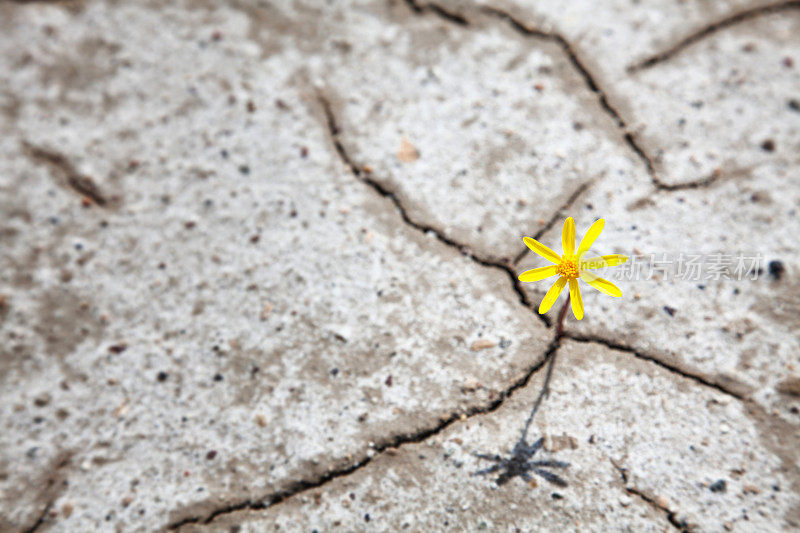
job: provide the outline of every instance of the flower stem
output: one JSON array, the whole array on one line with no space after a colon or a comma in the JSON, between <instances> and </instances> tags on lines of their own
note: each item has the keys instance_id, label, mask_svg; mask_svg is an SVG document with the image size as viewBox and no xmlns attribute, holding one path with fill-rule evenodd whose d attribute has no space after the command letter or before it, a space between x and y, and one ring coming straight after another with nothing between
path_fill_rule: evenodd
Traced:
<instances>
[{"instance_id":1,"label":"flower stem","mask_svg":"<svg viewBox=\"0 0 800 533\"><path fill-rule=\"evenodd\" d=\"M559 313L556 328L556 341L559 342L564 333L564 322L566 315L567 310L570 304L570 295L568 294L566 299Z\"/></svg>"},{"instance_id":2,"label":"flower stem","mask_svg":"<svg viewBox=\"0 0 800 533\"><path fill-rule=\"evenodd\" d=\"M535 415L541 403L545 397L549 395L549 386L556 357L560 341L564 334L564 323L567 310L570 304L570 297L569 294L559 313L556 325L556 333L548 355L547 367L543 385L534 403L531 411L522 431L521 441L526 442L527 433Z\"/></svg>"}]
</instances>

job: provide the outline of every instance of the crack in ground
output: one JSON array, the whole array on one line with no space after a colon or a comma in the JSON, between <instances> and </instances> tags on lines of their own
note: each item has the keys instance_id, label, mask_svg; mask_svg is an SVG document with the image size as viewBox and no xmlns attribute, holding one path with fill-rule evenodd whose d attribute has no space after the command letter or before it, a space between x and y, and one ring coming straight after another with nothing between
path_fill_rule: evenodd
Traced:
<instances>
[{"instance_id":1,"label":"crack in ground","mask_svg":"<svg viewBox=\"0 0 800 533\"><path fill-rule=\"evenodd\" d=\"M191 523L209 523L219 516L245 509L256 510L274 506L297 494L319 487L335 479L352 473L368 464L382 452L405 444L422 442L442 431L457 421L477 415L494 412L517 390L526 386L534 375L553 357L560 346L560 339L556 338L549 345L542 360L529 368L525 375L500 394L497 399L483 406L474 406L461 413L454 413L431 428L412 434L397 435L375 446L376 455L367 457L356 463L328 473L315 480L302 480L294 482L288 488L262 500L249 500L215 510L204 519L198 517L188 518L169 526L172 530ZM521 289L514 272L507 263L490 261L476 256L465 246L442 234L435 229L411 220L395 193L365 174L350 158L339 138L339 130L327 100L320 97L337 152L353 174L395 205L405 223L424 233L432 232L441 243L455 248L483 266L502 269L510 276L521 303L530 310L530 301ZM64 155L25 143L25 147L32 158L60 171L65 176L70 187L100 205L105 205L107 200L90 177L80 174ZM592 91L597 94L601 105L623 131L627 129L626 123L609 103L605 94L582 63L567 40L557 33L548 33L528 28L509 15L497 10L496 14L505 18L515 27L526 34L549 39L559 44ZM637 357L650 361L668 370L743 400L742 396L702 377L668 365L655 358L606 340L566 334L562 337L579 342L594 342L615 349L632 353ZM707 186L714 182L715 176L696 182L673 185L659 183L649 156L638 145L630 132L625 131L625 140L646 163L658 188L672 190ZM468 26L469 20L433 4L421 6L414 0L404 0L417 13L430 12L452 23ZM662 506L636 488L626 486L627 491L667 513L672 526L685 530L685 524L677 522L672 511ZM588 181L581 186L537 234L541 235L551 228L561 211L567 208L590 185ZM762 14L800 6L800 2L793 1L752 11ZM50 501L36 523L25 531L37 531L54 503ZM724 21L714 28L704 30L707 34L755 15L751 15L732 22ZM679 44L681 48L690 45L703 36L691 37ZM625 483L627 478L621 470Z\"/></svg>"},{"instance_id":2,"label":"crack in ground","mask_svg":"<svg viewBox=\"0 0 800 533\"><path fill-rule=\"evenodd\" d=\"M464 26L469 26L469 21L461 15L450 11L436 4L428 3L421 5L419 4L418 0L403 0L406 4L414 13L421 14L427 11L431 12L440 17L451 22Z\"/></svg>"},{"instance_id":3,"label":"crack in ground","mask_svg":"<svg viewBox=\"0 0 800 533\"><path fill-rule=\"evenodd\" d=\"M545 31L529 26L506 11L490 6L482 6L479 10L488 15L507 22L512 29L525 36L537 38L555 43L563 51L586 85L597 97L601 107L621 131L624 142L639 158L644 163L652 182L657 189L668 191L703 188L712 185L719 176L718 171L707 177L692 181L673 184L662 181L656 170L654 161L630 130L627 122L610 102L606 91L600 86L595 77L580 58L575 49L565 37L557 32ZM454 22L462 26L471 26L470 21L462 15L450 12L434 3L427 3L421 6L417 0L404 0L410 9L419 16L429 12L450 23ZM790 0L784 4L800 3L800 0Z\"/></svg>"},{"instance_id":4,"label":"crack in ground","mask_svg":"<svg viewBox=\"0 0 800 533\"><path fill-rule=\"evenodd\" d=\"M517 389L526 385L534 374L555 355L564 337L577 342L593 343L632 354L636 357L654 364L672 373L691 380L747 403L750 401L741 393L728 388L703 376L664 362L658 358L613 341L599 337L557 332L541 363L532 367L521 381L514 384L487 408L474 407L469 410L466 417L493 412ZM394 193L370 177L352 159L341 141L341 131L328 99L320 93L318 98L323 109L331 138L336 149L342 160L356 178L372 187L377 193L391 200L406 223L424 233L433 232L439 240L447 246L454 247L477 262L485 266L500 268L509 274L520 297L520 301L534 313L528 299L522 293L520 283L509 266L504 263L493 263L472 255L467 248L435 230L411 220L402 204ZM625 487L626 491L666 513L668 520L672 526L681 531L688 531L690 526L678 519L676 513L655 501L655 500L634 487ZM433 429L425 430L410 438L406 438L392 445L380 445L376 451L381 452L390 447L398 447L404 444L421 442L441 431L461 417L456 414L451 414L450 418ZM592 182L585 182L573 193L564 205L536 235L538 239L554 225L561 212L568 207L590 186ZM367 457L352 467L342 470L317 484L307 486L303 485L302 491L316 488L337 477L347 475L368 464L371 458ZM278 501L264 507L272 507L298 492L281 497ZM541 318L549 321L546 316L536 314ZM253 508L251 504L245 507Z\"/></svg>"},{"instance_id":5,"label":"crack in ground","mask_svg":"<svg viewBox=\"0 0 800 533\"><path fill-rule=\"evenodd\" d=\"M592 183L592 179L581 184L567 199L562 205L545 224L532 237L533 239L540 240L545 233L550 230L561 217L563 217L564 213L578 198L578 197L588 189ZM529 250L526 246L521 252L516 255L512 262L515 267L527 254Z\"/></svg>"},{"instance_id":6,"label":"crack in ground","mask_svg":"<svg viewBox=\"0 0 800 533\"><path fill-rule=\"evenodd\" d=\"M226 515L245 510L259 511L274 507L297 495L323 486L330 482L358 471L389 450L395 450L407 444L421 443L438 434L456 422L466 420L475 416L493 413L501 407L518 390L524 388L531 382L532 378L554 358L564 338L579 342L599 344L615 350L632 353L637 357L657 365L665 369L734 397L745 402L749 402L736 392L727 390L719 385L664 363L653 357L642 354L630 348L602 339L595 339L562 332L556 332L541 360L529 368L521 378L514 382L495 399L482 406L474 406L460 412L451 413L447 418L442 418L433 426L414 433L395 435L371 448L375 453L371 455L365 454L361 460L344 467L331 470L315 479L294 481L289 484L287 488L257 500L249 499L216 509L204 516L191 516L166 526L166 530L176 530L191 524L209 524L222 515ZM678 518L676 513L639 489L627 486L628 479L626 471L612 460L623 480L625 490L665 513L670 523L680 531L690 531L690 526Z\"/></svg>"},{"instance_id":7,"label":"crack in ground","mask_svg":"<svg viewBox=\"0 0 800 533\"><path fill-rule=\"evenodd\" d=\"M773 14L792 9L800 9L800 0L790 0L774 4L757 7L735 13L715 22L709 24L703 28L689 35L670 47L628 67L627 72L633 73L650 68L660 63L667 61L680 53L686 48L717 32L743 22L762 16Z\"/></svg>"},{"instance_id":8,"label":"crack in ground","mask_svg":"<svg viewBox=\"0 0 800 533\"><path fill-rule=\"evenodd\" d=\"M56 502L67 485L67 477L62 473L62 469L69 465L72 459L75 455L75 451L63 451L58 454L54 460L49 464L44 472L45 476L42 480L33 482L35 486L41 486L42 488L34 500L42 500L47 502L43 510L31 525L20 530L22 533L33 533L39 530L46 522L49 514L53 508Z\"/></svg>"},{"instance_id":9,"label":"crack in ground","mask_svg":"<svg viewBox=\"0 0 800 533\"><path fill-rule=\"evenodd\" d=\"M372 449L375 453L345 467L332 470L314 479L294 481L285 489L258 500L250 499L218 508L205 516L187 517L166 527L172 531L190 524L209 524L220 516L243 510L262 510L273 507L299 494L322 486L340 477L349 475L366 466L374 459L390 449L396 449L404 445L422 442L444 430L457 421L496 411L518 390L527 386L533 376L554 357L564 337L579 342L593 342L615 349L628 352L668 370L741 400L743 396L703 377L666 364L654 357L643 354L631 348L603 339L564 334L554 336L541 361L531 366L524 375L489 403L482 406L473 406L464 411L452 413L431 427L417 432L397 435L375 445ZM491 261L477 256L466 246L441 233L437 229L412 220L396 193L371 177L352 159L341 140L340 129L329 100L322 94L317 95L323 109L328 129L335 149L343 163L356 178L393 203L404 223L426 234L431 233L442 243L460 252L483 266L503 270L509 277L522 305L533 312L531 303L511 267L514 263ZM505 19L515 28L525 34L554 41L563 49L590 89L597 95L602 107L615 121L620 129L627 130L626 123L610 103L590 72L586 69L567 40L558 34L544 32L527 27L506 13L489 8L495 15ZM652 161L630 132L625 131L624 139L645 163L657 187L665 191L708 186L714 179L676 185L663 184L659 181ZM410 9L417 14L429 12L449 22L464 26L471 25L466 18L434 4L421 5L415 0L404 0ZM685 525L678 521L673 512L635 488L625 487L627 491L667 513L670 524L681 530L686 530ZM546 225L536 235L540 237L553 226L561 212L572 204L589 186L591 182L586 182L579 187ZM550 327L549 318L535 313Z\"/></svg>"},{"instance_id":10,"label":"crack in ground","mask_svg":"<svg viewBox=\"0 0 800 533\"><path fill-rule=\"evenodd\" d=\"M506 273L522 305L533 311L533 307L513 268L514 263L509 261L495 261L477 256L467 245L458 242L431 226L425 225L412 219L395 192L373 178L358 165L353 160L341 141L341 131L329 99L318 91L317 98L324 112L327 126L336 151L345 165L356 178L367 185L383 197L389 199L394 205L402 219L406 224L425 234L433 234L441 243L457 250L463 255L485 267L499 269ZM546 316L536 314L549 328L550 322Z\"/></svg>"},{"instance_id":11,"label":"crack in ground","mask_svg":"<svg viewBox=\"0 0 800 533\"><path fill-rule=\"evenodd\" d=\"M209 524L220 516L244 510L262 510L275 506L296 495L322 486L340 477L346 476L362 468L387 450L409 444L422 442L439 433L457 421L496 411L517 390L526 386L534 375L554 356L561 343L563 332L556 332L541 361L531 366L522 377L498 394L497 398L482 406L473 406L464 411L452 413L433 426L415 433L397 435L377 444L372 448L374 455L366 455L359 461L342 468L332 470L316 479L294 481L284 490L257 500L249 499L216 509L207 515L188 517L167 526L167 530L175 530L190 524ZM380 195L391 200L405 223L424 233L432 232L443 244L457 249L462 253L483 266L501 269L510 276L522 304L533 313L534 312L514 272L508 264L488 261L472 254L469 249L435 230L411 220L402 204L394 193L370 177L353 161L340 139L341 131L329 101L321 92L316 95L324 113L327 127L336 151L344 164L358 180L368 185ZM548 318L535 312L535 315L550 325Z\"/></svg>"},{"instance_id":12,"label":"crack in ground","mask_svg":"<svg viewBox=\"0 0 800 533\"><path fill-rule=\"evenodd\" d=\"M628 477L626 469L617 463L613 458L609 458L611 463L618 472L623 482L623 488L627 493L635 496L659 511L664 512L669 523L675 528L680 531L687 533L691 530L691 526L683 520L677 518L677 513L656 499L648 495L638 488L628 485Z\"/></svg>"},{"instance_id":13,"label":"crack in ground","mask_svg":"<svg viewBox=\"0 0 800 533\"><path fill-rule=\"evenodd\" d=\"M50 500L46 505L44 509L37 519L30 527L23 529L23 533L35 533L44 523L47 515L52 508L54 504L54 500Z\"/></svg>"},{"instance_id":14,"label":"crack in ground","mask_svg":"<svg viewBox=\"0 0 800 533\"><path fill-rule=\"evenodd\" d=\"M90 202L105 207L109 201L92 178L79 172L64 154L54 150L35 145L27 141L22 141L22 145L25 152L33 161L47 166L62 177L66 186L79 194Z\"/></svg>"},{"instance_id":15,"label":"crack in ground","mask_svg":"<svg viewBox=\"0 0 800 533\"><path fill-rule=\"evenodd\" d=\"M549 32L530 27L505 11L485 5L481 10L491 16L505 21L515 30L521 34L553 42L560 47L591 91L597 95L601 107L612 117L619 128L626 129L626 123L616 109L611 105L605 92L601 89L594 76L586 67L569 41L560 34L555 32Z\"/></svg>"},{"instance_id":16,"label":"crack in ground","mask_svg":"<svg viewBox=\"0 0 800 533\"><path fill-rule=\"evenodd\" d=\"M209 524L220 516L244 510L263 510L276 506L290 498L310 490L318 488L340 477L347 476L364 467L388 450L399 448L407 444L421 443L444 430L454 423L479 415L491 413L498 409L518 390L526 387L534 375L550 361L560 346L560 337L554 336L541 361L531 366L520 379L514 382L495 399L482 406L474 406L464 411L452 413L446 418L440 418L438 423L429 428L413 433L396 435L383 442L377 443L371 448L375 453L371 455L366 455L359 461L342 468L332 470L316 479L295 481L289 484L288 488L258 500L247 500L219 508L204 516L188 517L167 526L167 530L175 530L190 524Z\"/></svg>"},{"instance_id":17,"label":"crack in ground","mask_svg":"<svg viewBox=\"0 0 800 533\"><path fill-rule=\"evenodd\" d=\"M602 109L613 119L617 126L623 133L623 140L645 165L653 183L657 189L668 191L702 188L710 185L719 177L716 173L709 177L698 180L676 184L665 183L660 178L656 170L653 158L649 155L630 130L627 122L610 102L605 90L598 83L595 77L585 65L574 48L567 39L557 32L549 32L530 27L509 13L493 7L485 7L481 10L490 15L505 21L515 30L523 35L550 41L559 46L582 78L587 86L597 97Z\"/></svg>"},{"instance_id":18,"label":"crack in ground","mask_svg":"<svg viewBox=\"0 0 800 533\"><path fill-rule=\"evenodd\" d=\"M632 347L607 339L593 335L584 335L567 332L563 336L574 341L584 343L594 343L603 345L614 350L630 353L636 357L653 363L665 369L670 372L694 381L707 387L713 388L720 392L733 397L745 403L749 402L749 398L745 395L738 391L732 390L717 382L710 380L706 377L700 374L691 372L679 367L667 363L655 356L644 353Z\"/></svg>"}]
</instances>

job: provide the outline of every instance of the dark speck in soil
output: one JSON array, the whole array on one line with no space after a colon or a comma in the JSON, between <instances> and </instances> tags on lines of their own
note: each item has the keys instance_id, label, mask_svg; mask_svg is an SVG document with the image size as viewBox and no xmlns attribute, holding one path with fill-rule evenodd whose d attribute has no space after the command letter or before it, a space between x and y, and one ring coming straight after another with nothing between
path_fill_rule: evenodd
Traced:
<instances>
[{"instance_id":1,"label":"dark speck in soil","mask_svg":"<svg viewBox=\"0 0 800 533\"><path fill-rule=\"evenodd\" d=\"M785 271L785 267L783 263L779 260L774 260L769 262L768 266L769 274L775 281L780 280L782 276Z\"/></svg>"},{"instance_id":2,"label":"dark speck in soil","mask_svg":"<svg viewBox=\"0 0 800 533\"><path fill-rule=\"evenodd\" d=\"M723 478L715 482L709 486L709 491L717 493L722 493L726 492L726 482Z\"/></svg>"}]
</instances>

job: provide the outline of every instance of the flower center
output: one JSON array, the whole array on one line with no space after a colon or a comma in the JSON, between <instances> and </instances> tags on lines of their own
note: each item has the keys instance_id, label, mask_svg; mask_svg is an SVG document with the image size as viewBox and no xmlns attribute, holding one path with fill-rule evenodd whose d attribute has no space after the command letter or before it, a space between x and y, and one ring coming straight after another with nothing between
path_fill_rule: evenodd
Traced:
<instances>
[{"instance_id":1,"label":"flower center","mask_svg":"<svg viewBox=\"0 0 800 533\"><path fill-rule=\"evenodd\" d=\"M578 277L578 268L577 261L570 259L564 259L557 267L557 273L562 276L566 277L568 279L574 279Z\"/></svg>"}]
</instances>

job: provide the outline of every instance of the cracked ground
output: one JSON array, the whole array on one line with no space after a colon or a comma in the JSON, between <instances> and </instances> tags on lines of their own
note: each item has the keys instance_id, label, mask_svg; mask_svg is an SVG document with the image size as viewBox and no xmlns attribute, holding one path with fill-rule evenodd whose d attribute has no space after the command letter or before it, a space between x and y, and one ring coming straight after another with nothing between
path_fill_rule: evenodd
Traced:
<instances>
[{"instance_id":1,"label":"cracked ground","mask_svg":"<svg viewBox=\"0 0 800 533\"><path fill-rule=\"evenodd\" d=\"M737 531L787 531L800 529L800 139L800 2L739 0L527 2L523 0L266 1L0 0L0 445L0 531ZM619 281L622 300L585 290L586 318L555 325L559 302L547 316L536 313L548 284L520 284L518 273L544 264L521 243L523 234L555 247L564 217L574 216L580 235L598 217L607 221L597 245L605 254L755 253L765 260L757 280L650 278ZM534 460L570 466L557 471L566 487L535 476L499 484L475 473L490 466L481 456L508 456L543 385L551 362L550 389L530 427L530 442L544 438Z\"/></svg>"}]
</instances>

